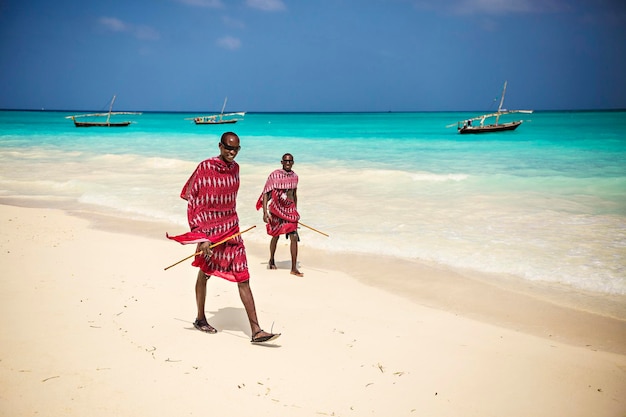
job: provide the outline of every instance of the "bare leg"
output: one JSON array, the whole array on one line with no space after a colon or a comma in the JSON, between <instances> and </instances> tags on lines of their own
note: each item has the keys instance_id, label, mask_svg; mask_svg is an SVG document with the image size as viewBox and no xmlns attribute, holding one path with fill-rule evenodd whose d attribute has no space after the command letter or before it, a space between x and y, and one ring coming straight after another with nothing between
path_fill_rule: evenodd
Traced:
<instances>
[{"instance_id":1,"label":"bare leg","mask_svg":"<svg viewBox=\"0 0 626 417\"><path fill-rule=\"evenodd\" d=\"M205 311L206 289L207 282L208 278L204 272L199 269L195 286L195 291L197 307L197 320L206 320Z\"/></svg>"},{"instance_id":2,"label":"bare leg","mask_svg":"<svg viewBox=\"0 0 626 417\"><path fill-rule=\"evenodd\" d=\"M246 311L249 321L251 329L252 336L266 336L270 334L262 330L258 322L256 311L255 304L249 281L247 281L238 283L239 294Z\"/></svg>"},{"instance_id":3,"label":"bare leg","mask_svg":"<svg viewBox=\"0 0 626 417\"><path fill-rule=\"evenodd\" d=\"M210 277L206 275L203 271L199 269L195 286L195 290L197 309L197 317L194 323L194 327L204 332L211 333L215 333L218 331L208 323L206 319L205 312L206 289L207 281Z\"/></svg>"},{"instance_id":4,"label":"bare leg","mask_svg":"<svg viewBox=\"0 0 626 417\"><path fill-rule=\"evenodd\" d=\"M277 243L280 236L275 236L271 238L270 247L270 252L269 269L277 269L276 265L275 264L275 254L277 246Z\"/></svg>"},{"instance_id":5,"label":"bare leg","mask_svg":"<svg viewBox=\"0 0 626 417\"><path fill-rule=\"evenodd\" d=\"M291 263L292 263L291 270L291 274L301 277L305 275L299 271L297 267L298 244L298 235L295 233L290 234L290 241Z\"/></svg>"}]
</instances>

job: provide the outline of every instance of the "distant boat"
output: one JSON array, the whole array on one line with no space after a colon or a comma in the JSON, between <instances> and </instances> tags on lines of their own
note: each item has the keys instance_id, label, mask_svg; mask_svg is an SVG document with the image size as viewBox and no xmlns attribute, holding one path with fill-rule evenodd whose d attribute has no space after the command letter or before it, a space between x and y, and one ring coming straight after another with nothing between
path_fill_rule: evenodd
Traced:
<instances>
[{"instance_id":1,"label":"distant boat","mask_svg":"<svg viewBox=\"0 0 626 417\"><path fill-rule=\"evenodd\" d=\"M504 100L507 85L507 81L505 81L499 106L497 112L487 114L457 122L457 129L460 134L471 134L484 133L515 130L522 124L522 120L500 123L499 120L502 115L518 113L532 113L534 110L507 110L502 108ZM495 123L485 124L486 119L492 118L495 117ZM479 124L475 124L476 120ZM454 125L449 125L450 127Z\"/></svg>"},{"instance_id":2,"label":"distant boat","mask_svg":"<svg viewBox=\"0 0 626 417\"><path fill-rule=\"evenodd\" d=\"M68 119L72 119L76 127L125 127L131 124L131 121L111 122L111 116L116 115L139 115L142 113L134 112L113 112L112 109L116 96L114 95L112 99L107 113L95 113L74 115L65 117ZM106 117L106 121L79 121L75 119L81 118L84 117Z\"/></svg>"},{"instance_id":3,"label":"distant boat","mask_svg":"<svg viewBox=\"0 0 626 417\"><path fill-rule=\"evenodd\" d=\"M246 112L224 113L224 111L227 101L227 97L226 97L223 104L222 110L220 114L209 115L203 116L199 116L192 118L188 118L185 120L193 120L196 125L203 124L226 124L235 123L241 119L240 119L235 116L244 116Z\"/></svg>"}]
</instances>

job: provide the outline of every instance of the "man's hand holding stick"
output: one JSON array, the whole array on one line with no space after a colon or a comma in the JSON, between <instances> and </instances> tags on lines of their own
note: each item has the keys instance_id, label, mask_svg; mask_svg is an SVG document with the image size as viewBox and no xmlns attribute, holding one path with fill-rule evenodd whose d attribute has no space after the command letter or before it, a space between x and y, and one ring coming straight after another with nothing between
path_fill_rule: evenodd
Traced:
<instances>
[{"instance_id":1,"label":"man's hand holding stick","mask_svg":"<svg viewBox=\"0 0 626 417\"><path fill-rule=\"evenodd\" d=\"M254 225L243 231L238 232L219 241L215 243L213 243L209 246L209 250L227 241L248 231L257 226L255 225ZM164 269L164 270L168 270L168 269L185 261L202 253L203 251L201 250L165 268Z\"/></svg>"}]
</instances>

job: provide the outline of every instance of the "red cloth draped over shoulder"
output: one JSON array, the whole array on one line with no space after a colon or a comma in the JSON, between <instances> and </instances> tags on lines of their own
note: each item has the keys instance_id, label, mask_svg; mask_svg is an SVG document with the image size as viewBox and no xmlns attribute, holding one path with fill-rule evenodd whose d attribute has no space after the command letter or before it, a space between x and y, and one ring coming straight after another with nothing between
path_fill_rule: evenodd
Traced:
<instances>
[{"instance_id":1,"label":"red cloth draped over shoulder","mask_svg":"<svg viewBox=\"0 0 626 417\"><path fill-rule=\"evenodd\" d=\"M217 156L201 162L186 183L181 192L180 197L188 201L187 212L188 221L191 231L180 236L167 236L171 239L183 244L199 243L208 241L217 242L239 232L239 221L236 209L236 200L239 187L239 165L235 162L227 163ZM243 282L249 280L249 274L244 243L241 236L237 236L213 248L213 255L208 259L202 255L197 255L191 265L199 267L206 275L214 275L235 282Z\"/></svg>"},{"instance_id":2,"label":"red cloth draped over shoulder","mask_svg":"<svg viewBox=\"0 0 626 417\"><path fill-rule=\"evenodd\" d=\"M268 206L268 210L271 215L271 221L266 224L267 233L272 236L279 236L279 235L293 232L297 230L297 223L300 217L294 201L288 197L287 190L293 189L297 189L298 183L298 175L293 171L287 171L283 169L277 169L269 175L264 188L256 204L256 209L259 210L263 205L263 195L270 193Z\"/></svg>"}]
</instances>

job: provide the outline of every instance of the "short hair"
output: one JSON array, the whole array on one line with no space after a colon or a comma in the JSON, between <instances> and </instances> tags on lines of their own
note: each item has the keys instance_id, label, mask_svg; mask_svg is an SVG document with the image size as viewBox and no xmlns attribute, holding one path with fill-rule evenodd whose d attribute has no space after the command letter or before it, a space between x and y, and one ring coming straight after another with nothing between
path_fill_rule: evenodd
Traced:
<instances>
[{"instance_id":1,"label":"short hair","mask_svg":"<svg viewBox=\"0 0 626 417\"><path fill-rule=\"evenodd\" d=\"M226 143L224 142L226 138L232 136L238 139L239 139L238 135L236 133L232 132L228 131L230 132L224 132L221 137L220 141L223 143Z\"/></svg>"}]
</instances>

